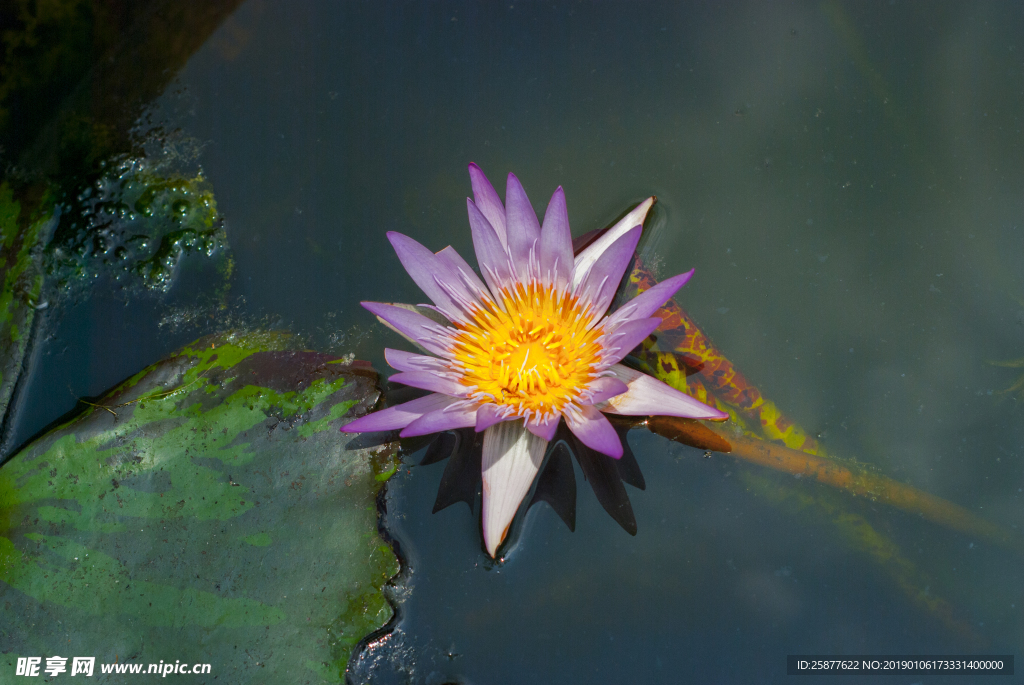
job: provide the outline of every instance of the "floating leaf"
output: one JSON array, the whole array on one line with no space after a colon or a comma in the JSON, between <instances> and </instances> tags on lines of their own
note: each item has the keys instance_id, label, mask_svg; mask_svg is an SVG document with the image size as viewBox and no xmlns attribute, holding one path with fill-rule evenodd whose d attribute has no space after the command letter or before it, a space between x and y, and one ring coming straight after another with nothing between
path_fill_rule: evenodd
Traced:
<instances>
[{"instance_id":1,"label":"floating leaf","mask_svg":"<svg viewBox=\"0 0 1024 685\"><path fill-rule=\"evenodd\" d=\"M398 569L397 559L377 533L376 495L397 464L395 445L352 450L337 428L373 407L379 396L375 372L360 363L346 364L329 355L288 349L287 335L265 334L204 339L125 381L78 416L35 441L0 468L0 606L18 619L18 629L0 628L0 650L13 666L17 656L94 655L99 663L181 661L211 664L211 674L226 682L342 682L350 652L364 635L385 625L393 613L381 590Z\"/></svg>"}]
</instances>

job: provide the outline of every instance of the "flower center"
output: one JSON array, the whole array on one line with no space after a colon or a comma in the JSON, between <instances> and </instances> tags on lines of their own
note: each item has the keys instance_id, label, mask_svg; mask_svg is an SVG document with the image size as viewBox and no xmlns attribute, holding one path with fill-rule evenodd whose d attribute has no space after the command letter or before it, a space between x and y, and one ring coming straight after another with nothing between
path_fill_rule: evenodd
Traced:
<instances>
[{"instance_id":1,"label":"flower center","mask_svg":"<svg viewBox=\"0 0 1024 685\"><path fill-rule=\"evenodd\" d=\"M600 325L588 330L591 318L572 294L538 283L517 283L512 290L501 293L504 312L491 302L476 312L472 322L457 325L453 355L464 385L478 387L475 396L479 399L508 407L512 415L561 413L567 405L578 400L591 381L596 378L602 350L597 341L602 333Z\"/></svg>"}]
</instances>

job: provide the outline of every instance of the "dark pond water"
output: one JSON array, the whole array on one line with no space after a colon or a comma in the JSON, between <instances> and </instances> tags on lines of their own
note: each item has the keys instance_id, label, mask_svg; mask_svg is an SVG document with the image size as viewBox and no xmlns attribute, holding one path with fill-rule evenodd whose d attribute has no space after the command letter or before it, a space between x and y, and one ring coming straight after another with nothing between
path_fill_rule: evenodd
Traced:
<instances>
[{"instance_id":1,"label":"dark pond water","mask_svg":"<svg viewBox=\"0 0 1024 685\"><path fill-rule=\"evenodd\" d=\"M657 214L643 248L663 277L697 267L678 301L749 380L836 456L851 458L1019 533L1024 524L1024 421L1020 393L1007 392L1024 370L993 364L1024 358L1024 11L1018 3L521 3L292 3L249 0L221 25L148 112L152 120L201 146L198 158L225 222L234 267L226 311L203 298L216 278L188 264L168 294L123 293L108 278L49 315L49 338L38 347L12 439L20 443L74 406L206 331L237 324L287 326L319 349L354 353L384 370L381 348L401 342L358 306L359 300L423 301L386 242L385 231L400 230L436 250L450 244L473 261L465 208L470 160L497 179L514 170L540 209L558 184L565 187L574 234L602 227L644 196L658 195ZM395 594L401 621L352 665L355 682L405 683L784 682L787 654L1021 654L1024 638L1022 555L896 509L721 455L711 457L637 429L629 435L648 488L628 488L639 528L631 537L606 515L581 477L574 534L544 505L531 508L515 551L503 565L487 564L475 516L461 504L430 514L445 463L420 466L421 452L389 483L386 524L408 563ZM891 683L972 682L970 677L892 676Z\"/></svg>"}]
</instances>

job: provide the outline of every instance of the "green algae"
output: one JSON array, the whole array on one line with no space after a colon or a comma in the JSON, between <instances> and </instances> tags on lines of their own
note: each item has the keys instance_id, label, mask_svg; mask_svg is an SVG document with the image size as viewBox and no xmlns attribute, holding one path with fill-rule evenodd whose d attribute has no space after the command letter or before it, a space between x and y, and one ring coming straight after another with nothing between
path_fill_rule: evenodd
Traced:
<instances>
[{"instance_id":1,"label":"green algae","mask_svg":"<svg viewBox=\"0 0 1024 685\"><path fill-rule=\"evenodd\" d=\"M262 547L270 545L273 541L269 534L262 532L241 538L242 540L253 546Z\"/></svg>"},{"instance_id":2,"label":"green algae","mask_svg":"<svg viewBox=\"0 0 1024 685\"><path fill-rule=\"evenodd\" d=\"M226 241L212 190L202 173L186 174L162 168L165 164L158 157L152 160L124 155L106 164L102 175L77 194L65 212L46 251L48 274L61 284L91 278L107 272L116 280L136 280L151 290L165 291L170 288L182 257L192 253L210 256L223 251ZM229 266L217 266L218 270L230 276Z\"/></svg>"},{"instance_id":3,"label":"green algae","mask_svg":"<svg viewBox=\"0 0 1024 685\"><path fill-rule=\"evenodd\" d=\"M0 602L21 617L20 628L0 627L0 650L8 655L34 653L135 654L140 661L159 661L169 648L193 662L209 662L225 682L342 682L351 651L365 635L386 625L393 613L383 588L398 570L397 558L377 533L376 495L398 463L394 446L348 449L349 437L337 432L342 423L374 406L379 395L374 375L366 366L337 364L327 355L289 349L290 337L281 334L227 335L200 340L120 384L74 418L35 441L0 468ZM256 663L234 646L244 644L250 653L275 654Z\"/></svg>"}]
</instances>

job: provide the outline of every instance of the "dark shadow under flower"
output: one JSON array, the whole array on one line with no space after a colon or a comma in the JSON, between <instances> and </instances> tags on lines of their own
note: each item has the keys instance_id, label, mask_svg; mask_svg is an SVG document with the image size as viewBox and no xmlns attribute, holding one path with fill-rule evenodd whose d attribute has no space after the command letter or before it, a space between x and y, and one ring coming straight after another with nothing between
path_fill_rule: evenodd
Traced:
<instances>
[{"instance_id":1,"label":"dark shadow under flower","mask_svg":"<svg viewBox=\"0 0 1024 685\"><path fill-rule=\"evenodd\" d=\"M540 502L546 502L571 531L575 531L577 491L575 470L572 464L573 458L604 510L630 535L637 534L637 522L625 487L626 483L642 491L646 485L641 469L627 442L626 433L636 422L612 421L624 447L623 457L615 459L586 446L563 425L552 439L528 506L524 513ZM433 514L463 501L473 513L479 511L482 489L481 465L482 453L482 436L471 429L460 429L432 435L419 465L429 465L448 459L433 507ZM420 450L425 443L421 440L403 442L404 449ZM517 525L512 527L504 549L514 546Z\"/></svg>"}]
</instances>

